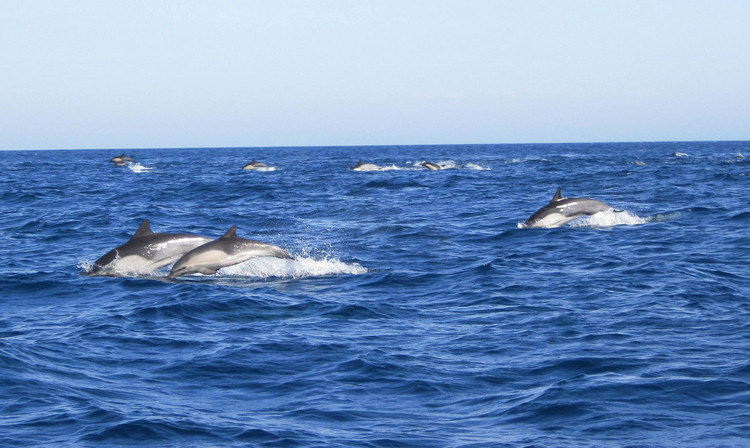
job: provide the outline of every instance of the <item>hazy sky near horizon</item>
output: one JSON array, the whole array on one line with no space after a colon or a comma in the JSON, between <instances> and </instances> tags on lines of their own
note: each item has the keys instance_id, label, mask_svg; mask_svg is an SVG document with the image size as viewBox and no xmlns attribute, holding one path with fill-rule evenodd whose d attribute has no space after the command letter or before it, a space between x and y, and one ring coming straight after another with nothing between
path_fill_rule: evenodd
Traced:
<instances>
[{"instance_id":1,"label":"hazy sky near horizon","mask_svg":"<svg viewBox=\"0 0 750 448\"><path fill-rule=\"evenodd\" d=\"M750 140L750 1L740 0L518 0L407 0L399 1L339 0L207 1L148 0L0 1L0 112L0 149L133 148L164 147L281 146L689 140Z\"/></svg>"}]
</instances>

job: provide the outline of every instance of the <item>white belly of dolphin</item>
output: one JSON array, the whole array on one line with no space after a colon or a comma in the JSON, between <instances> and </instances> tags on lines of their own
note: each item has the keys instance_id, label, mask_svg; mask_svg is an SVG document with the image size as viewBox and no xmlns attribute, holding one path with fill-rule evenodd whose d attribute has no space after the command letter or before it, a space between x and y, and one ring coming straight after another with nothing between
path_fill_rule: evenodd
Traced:
<instances>
[{"instance_id":1,"label":"white belly of dolphin","mask_svg":"<svg viewBox=\"0 0 750 448\"><path fill-rule=\"evenodd\" d=\"M186 264L191 270L202 269L217 269L234 264L233 259L238 257L235 255L229 254L221 250L215 249L217 250L209 250L193 255ZM241 262L241 260L236 262Z\"/></svg>"},{"instance_id":2,"label":"white belly of dolphin","mask_svg":"<svg viewBox=\"0 0 750 448\"><path fill-rule=\"evenodd\" d=\"M566 216L562 214L558 213L552 213L539 220L535 221L530 227L550 228L559 227L575 219L581 215L573 216Z\"/></svg>"},{"instance_id":3,"label":"white belly of dolphin","mask_svg":"<svg viewBox=\"0 0 750 448\"><path fill-rule=\"evenodd\" d=\"M160 267L166 265L180 257L178 256L166 261L149 259L138 255L130 255L125 257L116 259L105 268L107 273L114 274L138 274L142 275L151 273Z\"/></svg>"}]
</instances>

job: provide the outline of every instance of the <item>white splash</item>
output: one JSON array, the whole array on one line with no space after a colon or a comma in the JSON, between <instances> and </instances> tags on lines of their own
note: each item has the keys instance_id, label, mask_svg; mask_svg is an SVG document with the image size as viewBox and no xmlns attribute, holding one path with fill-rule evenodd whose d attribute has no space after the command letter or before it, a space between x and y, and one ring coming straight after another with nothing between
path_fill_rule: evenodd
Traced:
<instances>
[{"instance_id":1,"label":"white splash","mask_svg":"<svg viewBox=\"0 0 750 448\"><path fill-rule=\"evenodd\" d=\"M529 162L550 162L551 160L545 158L535 157L527 157L522 159L520 158L516 158L510 159L505 161L506 164L515 164Z\"/></svg>"},{"instance_id":2,"label":"white splash","mask_svg":"<svg viewBox=\"0 0 750 448\"><path fill-rule=\"evenodd\" d=\"M590 227L599 228L616 226L621 225L628 225L628 226L644 224L652 221L653 219L649 217L644 218L631 213L627 211L617 211L613 209L607 211L603 211L590 216L582 216L571 221L562 227L567 226L577 228L586 228ZM522 229L527 228L524 222L517 222L517 228Z\"/></svg>"},{"instance_id":3,"label":"white splash","mask_svg":"<svg viewBox=\"0 0 750 448\"><path fill-rule=\"evenodd\" d=\"M626 211L621 211L610 210L606 211L603 211L590 216L584 216L571 222L571 227L608 227L620 225L630 225L628 226L644 224L651 220L648 218L643 218Z\"/></svg>"},{"instance_id":4,"label":"white splash","mask_svg":"<svg viewBox=\"0 0 750 448\"><path fill-rule=\"evenodd\" d=\"M137 162L128 162L126 165L130 170L136 173L148 172L149 171L153 169L153 167L146 167Z\"/></svg>"},{"instance_id":5,"label":"white splash","mask_svg":"<svg viewBox=\"0 0 750 448\"><path fill-rule=\"evenodd\" d=\"M82 259L76 264L76 268L79 269L85 273L86 273L90 272L94 265L94 262L87 259Z\"/></svg>"},{"instance_id":6,"label":"white splash","mask_svg":"<svg viewBox=\"0 0 750 448\"><path fill-rule=\"evenodd\" d=\"M357 263L346 263L334 258L319 259L309 258L282 259L270 257L252 258L242 263L221 269L215 276L250 277L259 279L274 278L298 278L315 277L342 274L360 275L369 271Z\"/></svg>"},{"instance_id":7,"label":"white splash","mask_svg":"<svg viewBox=\"0 0 750 448\"><path fill-rule=\"evenodd\" d=\"M365 171L393 171L406 169L393 164L390 165L378 167L380 168L376 170L362 170Z\"/></svg>"},{"instance_id":8,"label":"white splash","mask_svg":"<svg viewBox=\"0 0 750 448\"><path fill-rule=\"evenodd\" d=\"M472 163L471 162L464 165L465 170L466 169L477 170L483 171L487 170L488 171L492 169L489 167L482 166L478 164Z\"/></svg>"},{"instance_id":9,"label":"white splash","mask_svg":"<svg viewBox=\"0 0 750 448\"><path fill-rule=\"evenodd\" d=\"M280 278L294 279L344 274L359 275L369 272L366 268L357 263L345 263L336 258L326 258L318 259L304 256L296 259L282 259L271 257L264 257L254 258L238 264L220 269L215 275L207 276L200 274L194 274L198 278L227 277L235 278L239 277L257 279ZM85 259L79 261L76 266L83 274L93 276L132 277L162 279L169 273L170 266L155 269L153 265L145 266L120 266L115 270L105 268L95 274L91 273L95 262Z\"/></svg>"}]
</instances>

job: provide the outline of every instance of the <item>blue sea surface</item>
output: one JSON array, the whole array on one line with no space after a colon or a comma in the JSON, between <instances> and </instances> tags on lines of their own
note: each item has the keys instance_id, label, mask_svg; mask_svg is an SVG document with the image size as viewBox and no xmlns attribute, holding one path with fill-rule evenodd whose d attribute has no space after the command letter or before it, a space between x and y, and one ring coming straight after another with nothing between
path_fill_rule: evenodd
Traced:
<instances>
[{"instance_id":1,"label":"blue sea surface","mask_svg":"<svg viewBox=\"0 0 750 448\"><path fill-rule=\"evenodd\" d=\"M750 142L637 143L270 148L141 149L124 151L137 161L118 167L108 161L122 150L0 151L0 446L111 447L750 447ZM256 258L211 274L167 279L168 267L149 273L96 277L84 275L101 255L127 241L145 218L155 232L192 233L217 238L235 224L239 235L284 247L295 260ZM565 196L598 198L623 213L605 212L554 228L524 228L523 221L551 200L559 186ZM351 171L359 159L384 167L378 171ZM254 158L271 166L258 172L240 169ZM442 164L446 169L431 172L420 165L424 160Z\"/></svg>"}]
</instances>

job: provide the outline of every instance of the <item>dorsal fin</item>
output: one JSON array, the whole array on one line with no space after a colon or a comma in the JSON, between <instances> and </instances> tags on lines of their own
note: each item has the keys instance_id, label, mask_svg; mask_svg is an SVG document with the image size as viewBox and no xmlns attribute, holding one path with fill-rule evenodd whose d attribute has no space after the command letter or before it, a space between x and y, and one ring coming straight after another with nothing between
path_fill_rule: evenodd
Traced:
<instances>
[{"instance_id":1,"label":"dorsal fin","mask_svg":"<svg viewBox=\"0 0 750 448\"><path fill-rule=\"evenodd\" d=\"M256 163L256 159L254 157L250 163L251 164Z\"/></svg>"},{"instance_id":2,"label":"dorsal fin","mask_svg":"<svg viewBox=\"0 0 750 448\"><path fill-rule=\"evenodd\" d=\"M560 200L563 198L561 192L561 187L558 189L551 202L555 202Z\"/></svg>"},{"instance_id":3,"label":"dorsal fin","mask_svg":"<svg viewBox=\"0 0 750 448\"><path fill-rule=\"evenodd\" d=\"M146 236L150 235L154 233L151 229L150 226L150 221L147 219L143 221L143 222L131 238L137 238Z\"/></svg>"},{"instance_id":4,"label":"dorsal fin","mask_svg":"<svg viewBox=\"0 0 750 448\"><path fill-rule=\"evenodd\" d=\"M237 225L233 226L220 238L235 238L238 236L236 235Z\"/></svg>"}]
</instances>

